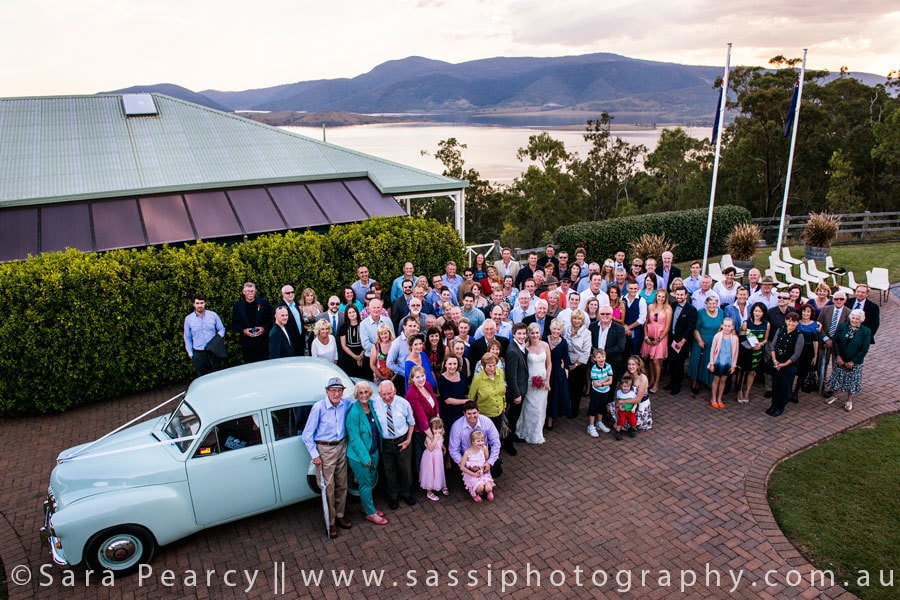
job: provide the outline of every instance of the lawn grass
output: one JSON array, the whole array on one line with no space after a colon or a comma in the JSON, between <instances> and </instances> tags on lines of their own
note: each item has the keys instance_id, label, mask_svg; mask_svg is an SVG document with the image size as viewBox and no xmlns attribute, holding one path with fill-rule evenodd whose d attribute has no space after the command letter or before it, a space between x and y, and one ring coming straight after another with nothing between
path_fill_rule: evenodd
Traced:
<instances>
[{"instance_id":1,"label":"lawn grass","mask_svg":"<svg viewBox=\"0 0 900 600\"><path fill-rule=\"evenodd\" d=\"M900 451L900 413L878 419L875 424L842 435L802 452L779 465L771 475L768 488L769 502L777 522L788 538L817 569L834 571L835 582L865 600L879 600L900 597ZM883 587L879 578L882 570L886 581L891 568L894 576L893 587ZM868 587L859 585L860 571L868 572L871 578Z\"/></svg>"},{"instance_id":2,"label":"lawn grass","mask_svg":"<svg viewBox=\"0 0 900 600\"><path fill-rule=\"evenodd\" d=\"M888 268L890 280L894 282L900 280L900 242L886 242L880 243L835 245L831 250L831 255L836 266L841 267L853 272L857 283L866 283L866 271L874 267ZM774 246L767 246L757 249L755 266L762 272L769 267L768 256L774 250ZM794 258L803 259L803 247L795 245L789 247ZM689 275L689 265L691 261L676 263L681 269L684 276ZM720 261L720 255L709 256L708 262L716 262ZM819 270L824 272L824 262L818 262ZM795 266L793 270L795 276L799 276L799 270ZM847 286L848 280L845 276L843 284ZM702 256L696 259L701 260Z\"/></svg>"}]
</instances>

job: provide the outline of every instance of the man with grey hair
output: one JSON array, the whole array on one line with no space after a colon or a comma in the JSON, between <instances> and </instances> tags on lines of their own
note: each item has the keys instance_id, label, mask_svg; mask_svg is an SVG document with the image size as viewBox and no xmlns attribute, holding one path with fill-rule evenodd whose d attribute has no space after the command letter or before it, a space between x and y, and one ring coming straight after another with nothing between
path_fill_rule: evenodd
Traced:
<instances>
[{"instance_id":1,"label":"man with grey hair","mask_svg":"<svg viewBox=\"0 0 900 600\"><path fill-rule=\"evenodd\" d=\"M518 296L516 302L516 306L511 311L509 316L513 323L521 323L525 317L534 314L534 310L531 306L532 295L527 290L523 290Z\"/></svg>"},{"instance_id":2,"label":"man with grey hair","mask_svg":"<svg viewBox=\"0 0 900 600\"><path fill-rule=\"evenodd\" d=\"M700 288L691 294L691 300L692 304L698 311L705 310L706 306L706 298L715 293L712 289L712 278L708 275L704 275L700 277Z\"/></svg>"},{"instance_id":3,"label":"man with grey hair","mask_svg":"<svg viewBox=\"0 0 900 600\"><path fill-rule=\"evenodd\" d=\"M535 307L534 314L524 317L521 322L527 326L535 322L540 327L541 339L546 342L550 331L550 323L547 315L549 306L546 300L538 299L535 303Z\"/></svg>"},{"instance_id":4,"label":"man with grey hair","mask_svg":"<svg viewBox=\"0 0 900 600\"><path fill-rule=\"evenodd\" d=\"M673 279L681 277L681 271L679 267L673 265L674 257L672 251L664 251L661 256L662 264L662 268L660 273L658 273L662 278L665 285L665 289L669 289Z\"/></svg>"},{"instance_id":5,"label":"man with grey hair","mask_svg":"<svg viewBox=\"0 0 900 600\"><path fill-rule=\"evenodd\" d=\"M258 296L255 284L249 281L243 284L242 293L243 298L234 304L232 317L233 329L241 335L239 340L243 353L245 363L267 360L269 347L268 332L273 323L273 315L272 308L266 299Z\"/></svg>"},{"instance_id":6,"label":"man with grey hair","mask_svg":"<svg viewBox=\"0 0 900 600\"><path fill-rule=\"evenodd\" d=\"M412 494L411 445L415 422L412 409L408 401L396 395L396 388L390 380L383 380L378 387L379 397L372 399L371 403L383 431L382 450L382 463L387 481L390 508L395 511L399 506L399 500L402 498L406 504L411 506L417 503Z\"/></svg>"},{"instance_id":7,"label":"man with grey hair","mask_svg":"<svg viewBox=\"0 0 900 600\"><path fill-rule=\"evenodd\" d=\"M847 294L839 289L832 297L832 303L825 306L820 312L817 319L819 326L819 336L822 343L828 349L820 354L820 359L824 361L827 356L832 362L832 370L835 365L835 355L833 351L833 339L840 324L848 321L851 310L846 306ZM832 390L826 387L823 391L823 396L827 399L829 404L834 402Z\"/></svg>"}]
</instances>

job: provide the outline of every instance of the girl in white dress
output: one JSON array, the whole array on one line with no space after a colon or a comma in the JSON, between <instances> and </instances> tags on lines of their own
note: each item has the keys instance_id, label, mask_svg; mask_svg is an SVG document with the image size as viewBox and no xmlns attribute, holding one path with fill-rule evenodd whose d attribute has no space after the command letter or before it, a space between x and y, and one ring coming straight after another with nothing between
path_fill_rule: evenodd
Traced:
<instances>
[{"instance_id":1,"label":"girl in white dress","mask_svg":"<svg viewBox=\"0 0 900 600\"><path fill-rule=\"evenodd\" d=\"M540 444L544 443L543 430L546 417L551 364L550 349L547 343L541 340L540 328L537 323L532 323L527 327L528 339L526 346L527 355L526 360L529 378L529 385L522 404L522 411L515 430L517 435L530 444Z\"/></svg>"}]
</instances>

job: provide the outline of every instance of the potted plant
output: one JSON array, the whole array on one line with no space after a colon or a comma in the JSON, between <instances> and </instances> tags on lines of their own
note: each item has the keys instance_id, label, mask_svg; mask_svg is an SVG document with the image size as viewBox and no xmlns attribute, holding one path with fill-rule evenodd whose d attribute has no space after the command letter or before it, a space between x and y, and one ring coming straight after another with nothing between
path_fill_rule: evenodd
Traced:
<instances>
[{"instance_id":1,"label":"potted plant","mask_svg":"<svg viewBox=\"0 0 900 600\"><path fill-rule=\"evenodd\" d=\"M738 223L727 236L725 242L726 248L736 266L746 271L753 267L755 262L755 254L760 241L762 237L762 230L755 224L750 222Z\"/></svg>"},{"instance_id":2,"label":"potted plant","mask_svg":"<svg viewBox=\"0 0 900 600\"><path fill-rule=\"evenodd\" d=\"M805 245L804 250L805 258L822 262L829 254L833 242L837 235L841 219L836 215L824 212L819 213L811 212L803 231L802 238Z\"/></svg>"}]
</instances>

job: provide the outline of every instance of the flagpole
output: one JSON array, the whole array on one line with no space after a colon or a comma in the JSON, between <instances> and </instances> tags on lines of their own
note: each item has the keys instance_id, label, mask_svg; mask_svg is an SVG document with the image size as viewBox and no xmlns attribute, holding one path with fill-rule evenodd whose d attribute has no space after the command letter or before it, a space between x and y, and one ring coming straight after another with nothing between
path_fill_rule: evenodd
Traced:
<instances>
[{"instance_id":1,"label":"flagpole","mask_svg":"<svg viewBox=\"0 0 900 600\"><path fill-rule=\"evenodd\" d=\"M801 68L797 86L797 100L794 110L792 134L790 148L784 191L778 237L776 247L777 256L780 256L784 232L785 221L793 161L795 149L799 116L803 90L807 49L803 49L803 56Z\"/></svg>"},{"instance_id":2,"label":"flagpole","mask_svg":"<svg viewBox=\"0 0 900 600\"><path fill-rule=\"evenodd\" d=\"M722 131L724 128L724 116L727 97L728 84L730 61L730 55L732 44L730 41L727 45L726 63L722 83L719 106L716 120L720 124L716 132L714 164L710 197L703 258L701 269L701 273L706 273L711 231L719 162L720 154Z\"/></svg>"}]
</instances>

